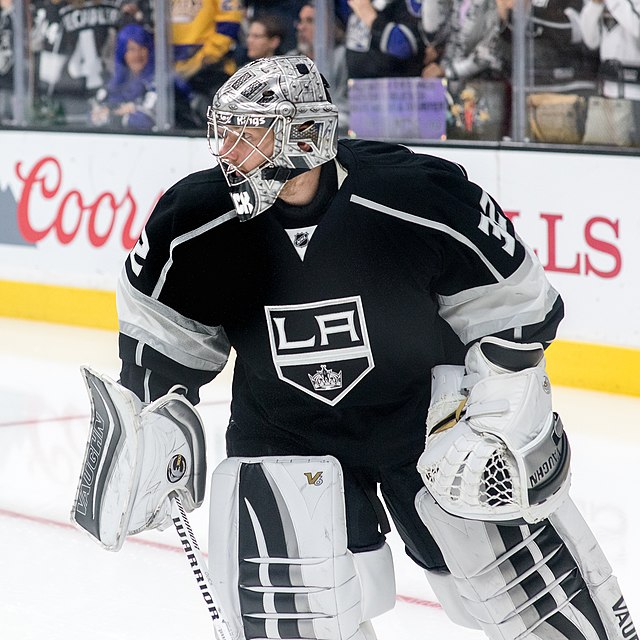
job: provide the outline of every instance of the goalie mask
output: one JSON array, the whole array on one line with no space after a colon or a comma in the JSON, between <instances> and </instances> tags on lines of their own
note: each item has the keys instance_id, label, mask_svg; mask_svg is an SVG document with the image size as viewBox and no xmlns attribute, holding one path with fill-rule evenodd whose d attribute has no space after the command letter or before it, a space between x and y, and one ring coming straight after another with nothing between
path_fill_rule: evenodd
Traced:
<instances>
[{"instance_id":1,"label":"goalie mask","mask_svg":"<svg viewBox=\"0 0 640 640\"><path fill-rule=\"evenodd\" d=\"M329 100L323 78L312 61L305 56L277 56L257 60L241 68L218 90L208 111L208 137L211 153L218 158L240 221L246 221L264 211L273 204L287 180L333 159L337 152L337 134L338 110Z\"/></svg>"}]
</instances>

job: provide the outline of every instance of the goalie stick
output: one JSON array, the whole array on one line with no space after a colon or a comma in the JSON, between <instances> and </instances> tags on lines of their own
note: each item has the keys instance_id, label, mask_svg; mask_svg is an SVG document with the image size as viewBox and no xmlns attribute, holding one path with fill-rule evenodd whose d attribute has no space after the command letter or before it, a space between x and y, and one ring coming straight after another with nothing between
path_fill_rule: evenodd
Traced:
<instances>
[{"instance_id":1,"label":"goalie stick","mask_svg":"<svg viewBox=\"0 0 640 640\"><path fill-rule=\"evenodd\" d=\"M171 516L177 532L195 578L199 590L204 600L213 623L215 634L218 640L233 640L229 626L222 616L214 598L214 591L210 574L202 553L192 530L180 498L176 493L172 493L170 497L171 503Z\"/></svg>"}]
</instances>

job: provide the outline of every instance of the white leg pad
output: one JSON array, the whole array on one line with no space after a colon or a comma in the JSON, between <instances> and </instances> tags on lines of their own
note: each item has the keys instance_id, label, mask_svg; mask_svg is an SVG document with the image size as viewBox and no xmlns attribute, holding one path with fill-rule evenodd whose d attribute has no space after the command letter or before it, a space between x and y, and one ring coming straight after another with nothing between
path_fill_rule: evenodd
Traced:
<instances>
[{"instance_id":1,"label":"white leg pad","mask_svg":"<svg viewBox=\"0 0 640 640\"><path fill-rule=\"evenodd\" d=\"M574 558L587 585L610 638L629 640L637 640L638 635L615 577L601 547L573 501L568 499L559 509L550 516L549 520L558 534L563 540Z\"/></svg>"},{"instance_id":2,"label":"white leg pad","mask_svg":"<svg viewBox=\"0 0 640 640\"><path fill-rule=\"evenodd\" d=\"M465 606L453 577L450 573L445 572L425 571L428 581L438 601L451 621L462 626L473 629L482 629L476 618L471 615Z\"/></svg>"},{"instance_id":3,"label":"white leg pad","mask_svg":"<svg viewBox=\"0 0 640 640\"><path fill-rule=\"evenodd\" d=\"M390 547L385 543L381 548L372 551L353 554L356 572L359 578L361 595L362 620L369 620L391 609L395 601L396 590L393 561Z\"/></svg>"},{"instance_id":4,"label":"white leg pad","mask_svg":"<svg viewBox=\"0 0 640 640\"><path fill-rule=\"evenodd\" d=\"M390 552L386 546L376 551L354 555L348 550L342 472L338 461L330 456L318 457L299 457L229 458L219 465L212 476L209 553L211 572L222 610L238 638L303 638L323 640L363 640L370 635L369 626L360 624L392 608L395 602L395 586Z\"/></svg>"},{"instance_id":5,"label":"white leg pad","mask_svg":"<svg viewBox=\"0 0 640 640\"><path fill-rule=\"evenodd\" d=\"M618 585L600 548L572 502L568 499L550 518L539 523L508 526L454 517L442 510L424 489L416 498L416 506L421 517L439 545L450 570L464 606L477 621L491 640L616 640L633 640L637 635Z\"/></svg>"}]
</instances>

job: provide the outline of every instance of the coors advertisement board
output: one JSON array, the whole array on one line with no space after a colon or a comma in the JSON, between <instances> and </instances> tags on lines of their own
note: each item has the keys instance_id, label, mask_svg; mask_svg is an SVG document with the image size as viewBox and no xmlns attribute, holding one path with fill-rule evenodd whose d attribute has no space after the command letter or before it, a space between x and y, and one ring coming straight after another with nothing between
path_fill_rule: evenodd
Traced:
<instances>
[{"instance_id":1,"label":"coors advertisement board","mask_svg":"<svg viewBox=\"0 0 640 640\"><path fill-rule=\"evenodd\" d=\"M170 186L189 173L214 165L205 140L180 137L135 136L16 131L0 131L0 280L113 290L126 256L134 245L157 200ZM567 314L560 327L561 339L640 348L640 296L636 293L640 270L640 253L635 247L640 230L635 183L628 178L640 169L640 157L598 155L562 153L441 148L414 147L414 152L432 152L464 165L473 181L482 184L500 202L516 230L538 256L550 280L566 301ZM355 300L324 301L307 308L269 308L273 356L283 380L331 403L370 370L366 323Z\"/></svg>"}]
</instances>

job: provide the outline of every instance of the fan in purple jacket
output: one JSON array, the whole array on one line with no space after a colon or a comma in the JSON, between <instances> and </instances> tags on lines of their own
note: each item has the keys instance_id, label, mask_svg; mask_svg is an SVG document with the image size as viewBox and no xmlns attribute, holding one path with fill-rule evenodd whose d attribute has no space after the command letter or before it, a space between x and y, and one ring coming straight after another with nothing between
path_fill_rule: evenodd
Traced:
<instances>
[{"instance_id":1,"label":"fan in purple jacket","mask_svg":"<svg viewBox=\"0 0 640 640\"><path fill-rule=\"evenodd\" d=\"M155 112L157 96L154 78L155 67L153 34L138 24L130 24L121 28L118 33L115 51L115 65L114 74L106 88L98 92L95 105L90 115L93 125L107 125L131 129L148 130L155 126ZM176 85L176 98L184 96L188 93L187 88Z\"/></svg>"}]
</instances>

